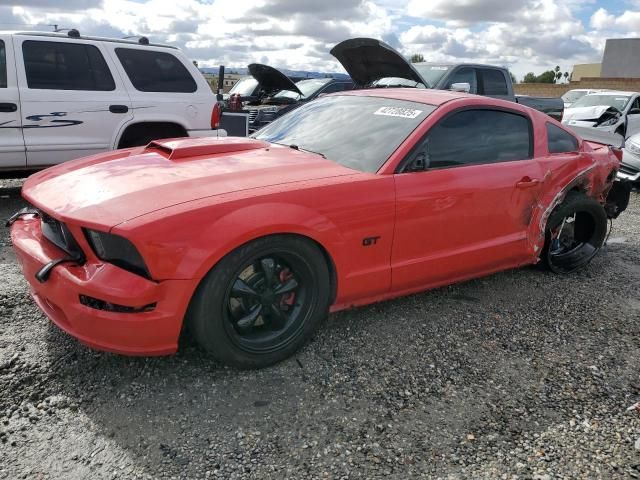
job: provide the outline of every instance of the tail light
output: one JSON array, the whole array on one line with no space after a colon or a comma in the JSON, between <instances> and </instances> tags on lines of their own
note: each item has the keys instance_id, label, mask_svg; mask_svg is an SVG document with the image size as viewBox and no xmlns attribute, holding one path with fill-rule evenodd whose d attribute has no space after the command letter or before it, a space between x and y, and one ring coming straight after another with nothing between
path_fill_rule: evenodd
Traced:
<instances>
[{"instance_id":1,"label":"tail light","mask_svg":"<svg viewBox=\"0 0 640 480\"><path fill-rule=\"evenodd\" d=\"M218 129L220 125L221 113L222 113L221 108L219 103L215 103L212 110L211 115L211 128L214 129Z\"/></svg>"},{"instance_id":2,"label":"tail light","mask_svg":"<svg viewBox=\"0 0 640 480\"><path fill-rule=\"evenodd\" d=\"M611 147L610 148L612 152L621 163L623 156L623 150L619 148Z\"/></svg>"}]
</instances>

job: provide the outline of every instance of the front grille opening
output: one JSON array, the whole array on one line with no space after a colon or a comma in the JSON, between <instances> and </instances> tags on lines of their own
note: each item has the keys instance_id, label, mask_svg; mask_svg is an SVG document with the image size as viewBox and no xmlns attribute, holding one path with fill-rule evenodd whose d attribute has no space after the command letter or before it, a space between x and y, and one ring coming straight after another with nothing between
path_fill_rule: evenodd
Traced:
<instances>
[{"instance_id":1,"label":"front grille opening","mask_svg":"<svg viewBox=\"0 0 640 480\"><path fill-rule=\"evenodd\" d=\"M115 304L89 296L80 294L79 299L80 303L83 305L93 309L117 313L140 313L153 311L156 307L158 303L152 303L139 307L134 307Z\"/></svg>"}]
</instances>

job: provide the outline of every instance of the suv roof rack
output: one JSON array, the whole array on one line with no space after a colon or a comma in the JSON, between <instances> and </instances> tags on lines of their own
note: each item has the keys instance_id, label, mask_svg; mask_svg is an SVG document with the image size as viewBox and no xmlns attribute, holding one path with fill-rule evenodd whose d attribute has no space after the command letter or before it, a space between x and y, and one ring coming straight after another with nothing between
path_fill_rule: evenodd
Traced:
<instances>
[{"instance_id":1,"label":"suv roof rack","mask_svg":"<svg viewBox=\"0 0 640 480\"><path fill-rule=\"evenodd\" d=\"M144 36L138 36L128 37L120 39L114 38L87 36L81 36L79 31L76 29L68 29L66 34L61 31L66 29L60 29L55 32L22 31L14 32L15 35L24 35L48 37L59 38L63 38L67 37L81 39L105 42L118 43L133 45L141 45L168 48L178 50L178 47L164 44L150 43L148 38ZM137 38L137 41L130 39L128 38Z\"/></svg>"},{"instance_id":2,"label":"suv roof rack","mask_svg":"<svg viewBox=\"0 0 640 480\"><path fill-rule=\"evenodd\" d=\"M144 45L150 45L148 37L144 36L132 35L130 36L126 36L121 39L127 40L130 39L137 38L137 43Z\"/></svg>"}]
</instances>

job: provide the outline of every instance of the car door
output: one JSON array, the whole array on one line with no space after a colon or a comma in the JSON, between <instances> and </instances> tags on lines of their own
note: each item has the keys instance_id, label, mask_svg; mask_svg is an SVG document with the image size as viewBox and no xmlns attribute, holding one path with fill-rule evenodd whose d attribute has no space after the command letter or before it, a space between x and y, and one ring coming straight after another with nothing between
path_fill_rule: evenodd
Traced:
<instances>
[{"instance_id":1,"label":"car door","mask_svg":"<svg viewBox=\"0 0 640 480\"><path fill-rule=\"evenodd\" d=\"M627 121L626 136L628 137L640 132L640 97L636 97L630 106L627 115Z\"/></svg>"},{"instance_id":2,"label":"car door","mask_svg":"<svg viewBox=\"0 0 640 480\"><path fill-rule=\"evenodd\" d=\"M24 136L28 167L41 167L100 152L113 148L117 133L124 124L132 119L131 107L128 95L104 51L101 43L80 39L23 35L15 35L14 39L21 98Z\"/></svg>"},{"instance_id":3,"label":"car door","mask_svg":"<svg viewBox=\"0 0 640 480\"><path fill-rule=\"evenodd\" d=\"M462 66L455 69L450 75L447 79L443 89L448 90L452 88L453 84L460 83L465 83L469 84L470 88L469 93L476 94L478 91L478 85L476 71L473 67Z\"/></svg>"},{"instance_id":4,"label":"car door","mask_svg":"<svg viewBox=\"0 0 640 480\"><path fill-rule=\"evenodd\" d=\"M21 108L14 63L13 50L10 35L0 35L0 171L4 169L18 169L26 167L26 157L21 122Z\"/></svg>"},{"instance_id":5,"label":"car door","mask_svg":"<svg viewBox=\"0 0 640 480\"><path fill-rule=\"evenodd\" d=\"M392 287L396 291L448 283L457 279L469 278L525 263L530 259L527 238L531 215L540 187L540 167L533 157L533 143L531 122L528 116L514 111L471 108L458 110L441 118L416 145L395 177L396 184L397 214L392 256Z\"/></svg>"}]
</instances>

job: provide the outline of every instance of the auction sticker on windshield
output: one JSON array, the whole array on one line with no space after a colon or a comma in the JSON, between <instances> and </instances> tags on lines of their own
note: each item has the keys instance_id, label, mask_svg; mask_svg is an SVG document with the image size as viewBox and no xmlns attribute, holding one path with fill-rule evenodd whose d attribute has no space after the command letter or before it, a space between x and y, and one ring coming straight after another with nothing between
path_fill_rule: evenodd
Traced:
<instances>
[{"instance_id":1,"label":"auction sticker on windshield","mask_svg":"<svg viewBox=\"0 0 640 480\"><path fill-rule=\"evenodd\" d=\"M413 119L419 116L422 112L422 110L418 110L405 108L395 107L381 107L376 111L375 110L374 115L381 115L386 116L399 117Z\"/></svg>"}]
</instances>

